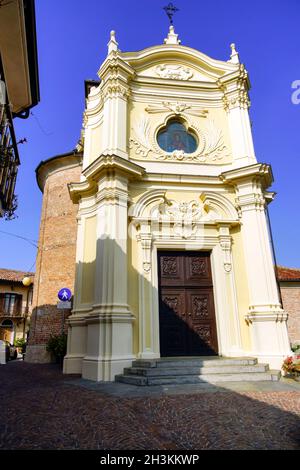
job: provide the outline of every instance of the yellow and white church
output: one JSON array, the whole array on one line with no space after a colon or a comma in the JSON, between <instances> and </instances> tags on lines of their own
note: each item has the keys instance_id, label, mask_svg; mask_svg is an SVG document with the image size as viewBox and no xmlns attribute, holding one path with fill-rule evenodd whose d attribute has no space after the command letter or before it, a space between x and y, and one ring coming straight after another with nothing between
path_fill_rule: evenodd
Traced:
<instances>
[{"instance_id":1,"label":"yellow and white church","mask_svg":"<svg viewBox=\"0 0 300 470\"><path fill-rule=\"evenodd\" d=\"M290 351L287 329L287 315L282 309L274 269L274 263L267 216L267 205L274 199L274 193L268 191L273 179L270 165L256 161L248 110L250 104L248 94L250 84L247 72L232 43L229 61L215 60L192 48L182 45L172 25L163 44L135 52L121 52L113 30L108 45L108 53L98 72L100 83L90 87L85 109L82 139L84 143L81 181L69 183L69 192L73 203L78 204L75 293L72 313L68 320L69 325L67 354L64 361L64 373L80 373L84 378L99 381L111 381L135 360L153 360L163 357L188 357L219 356L229 358L253 357L279 370L283 359Z\"/></svg>"}]
</instances>

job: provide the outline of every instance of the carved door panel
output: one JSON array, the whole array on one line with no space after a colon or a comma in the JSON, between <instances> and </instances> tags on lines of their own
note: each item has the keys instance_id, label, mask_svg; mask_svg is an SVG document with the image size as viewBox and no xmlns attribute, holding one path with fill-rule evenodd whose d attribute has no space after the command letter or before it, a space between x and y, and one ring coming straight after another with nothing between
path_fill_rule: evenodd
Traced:
<instances>
[{"instance_id":1,"label":"carved door panel","mask_svg":"<svg viewBox=\"0 0 300 470\"><path fill-rule=\"evenodd\" d=\"M181 355L181 353L187 349L187 340L185 332L186 324L186 298L184 289L176 288L171 289L169 288L162 288L160 300L160 310L161 314L160 331L161 355L164 356L174 356Z\"/></svg>"},{"instance_id":2,"label":"carved door panel","mask_svg":"<svg viewBox=\"0 0 300 470\"><path fill-rule=\"evenodd\" d=\"M204 253L200 255L193 253L184 256L185 268L185 284L189 286L195 285L196 287L203 286L212 286L211 270L210 263L210 258L209 253Z\"/></svg>"},{"instance_id":3,"label":"carved door panel","mask_svg":"<svg viewBox=\"0 0 300 470\"><path fill-rule=\"evenodd\" d=\"M185 278L184 275L184 259L182 256L178 256L176 252L172 254L170 251L170 254L159 254L159 269L160 275L161 285L166 286L183 286Z\"/></svg>"},{"instance_id":4,"label":"carved door panel","mask_svg":"<svg viewBox=\"0 0 300 470\"><path fill-rule=\"evenodd\" d=\"M187 307L188 311L187 320L190 329L193 333L188 336L188 343L189 353L192 355L198 355L217 354L218 350L216 331L215 317L214 310L213 291L211 287L207 288L204 287L200 289L186 289Z\"/></svg>"},{"instance_id":5,"label":"carved door panel","mask_svg":"<svg viewBox=\"0 0 300 470\"><path fill-rule=\"evenodd\" d=\"M158 252L159 289L160 335L161 356L210 355L218 354L218 350L214 306L210 260L210 254L205 252Z\"/></svg>"}]
</instances>

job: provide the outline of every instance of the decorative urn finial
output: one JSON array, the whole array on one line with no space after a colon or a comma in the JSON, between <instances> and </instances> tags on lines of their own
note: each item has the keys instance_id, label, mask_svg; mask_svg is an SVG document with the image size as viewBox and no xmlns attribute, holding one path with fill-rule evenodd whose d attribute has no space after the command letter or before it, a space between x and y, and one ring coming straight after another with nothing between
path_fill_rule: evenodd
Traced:
<instances>
[{"instance_id":1,"label":"decorative urn finial","mask_svg":"<svg viewBox=\"0 0 300 470\"><path fill-rule=\"evenodd\" d=\"M116 40L115 34L116 34L114 30L113 29L110 33L110 41L108 43L108 54L109 54L114 51L118 51L118 42Z\"/></svg>"},{"instance_id":2,"label":"decorative urn finial","mask_svg":"<svg viewBox=\"0 0 300 470\"><path fill-rule=\"evenodd\" d=\"M230 45L231 49L231 53L229 62L236 64L238 64L240 63L239 59L239 55L235 47L235 43L231 43Z\"/></svg>"}]
</instances>

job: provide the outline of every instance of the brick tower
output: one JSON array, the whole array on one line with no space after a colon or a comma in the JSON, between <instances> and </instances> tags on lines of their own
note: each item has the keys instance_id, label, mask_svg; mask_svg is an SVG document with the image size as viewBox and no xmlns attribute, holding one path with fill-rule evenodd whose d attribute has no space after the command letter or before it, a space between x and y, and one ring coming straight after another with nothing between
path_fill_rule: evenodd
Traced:
<instances>
[{"instance_id":1,"label":"brick tower","mask_svg":"<svg viewBox=\"0 0 300 470\"><path fill-rule=\"evenodd\" d=\"M72 151L65 154L56 156L40 163L36 170L37 182L43 194L43 200L39 236L38 250L36 264L36 273L33 296L33 309L28 347L26 357L27 362L49 362L51 358L46 349L47 340L51 334L58 334L66 330L64 323L70 312L57 309L57 292L62 287L67 287L74 291L76 240L76 224L77 206L72 203L68 190L68 183L80 180L82 153L76 151Z\"/></svg>"}]
</instances>

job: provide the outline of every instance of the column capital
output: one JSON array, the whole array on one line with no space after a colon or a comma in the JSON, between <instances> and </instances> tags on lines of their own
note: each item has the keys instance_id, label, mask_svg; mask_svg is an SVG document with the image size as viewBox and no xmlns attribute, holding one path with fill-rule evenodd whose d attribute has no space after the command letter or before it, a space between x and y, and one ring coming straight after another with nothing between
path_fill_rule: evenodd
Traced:
<instances>
[{"instance_id":1,"label":"column capital","mask_svg":"<svg viewBox=\"0 0 300 470\"><path fill-rule=\"evenodd\" d=\"M238 69L233 73L227 74L219 79L217 83L219 87L223 93L223 97L224 109L228 112L234 108L247 109L250 107L250 102L248 92L250 88L250 84L247 71L245 68L244 64L239 64L237 61ZM237 52L234 57L238 57Z\"/></svg>"}]
</instances>

